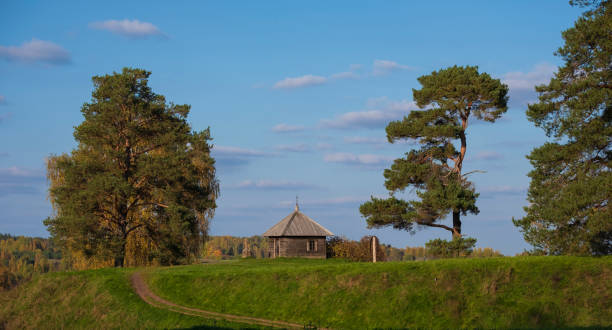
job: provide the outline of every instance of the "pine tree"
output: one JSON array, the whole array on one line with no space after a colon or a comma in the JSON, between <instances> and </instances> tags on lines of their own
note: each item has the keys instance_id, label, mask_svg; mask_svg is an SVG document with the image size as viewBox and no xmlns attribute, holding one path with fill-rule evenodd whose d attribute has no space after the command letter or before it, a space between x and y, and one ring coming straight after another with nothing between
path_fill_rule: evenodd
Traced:
<instances>
[{"instance_id":1,"label":"pine tree","mask_svg":"<svg viewBox=\"0 0 612 330\"><path fill-rule=\"evenodd\" d=\"M539 97L539 102L528 105L527 116L538 127L543 128L548 136L555 140L534 149L528 157L534 169L528 174L531 179L528 195L529 206L525 208L526 216L521 219L513 219L515 225L521 229L527 242L533 245L536 249L548 254L602 255L612 253L612 210L609 206L609 199L612 194L611 149L612 129L612 1L576 1L575 4L593 6L576 21L574 26L562 33L565 43L555 54L565 61L548 84L535 87Z\"/></svg>"},{"instance_id":2,"label":"pine tree","mask_svg":"<svg viewBox=\"0 0 612 330\"><path fill-rule=\"evenodd\" d=\"M392 226L396 229L413 231L415 225L443 228L451 232L454 238L461 238L461 215L479 213L476 203L478 194L466 177L469 173L461 173L467 149L467 130L470 117L494 123L507 109L507 98L508 87L485 73L479 73L477 67L468 66L464 67L454 66L417 78L423 88L417 90L413 89L413 95L417 104L422 110L412 112L402 120L389 123L386 130L388 140L392 143L401 139L414 139L421 145L420 149L412 150L403 158L396 159L390 169L384 170L385 186L390 192L390 198L384 199L372 197L371 200L361 205L360 210L370 228L375 227ZM394 192L403 191L407 188L414 188L419 199L408 201L400 200L394 196ZM452 212L453 227L438 223Z\"/></svg>"},{"instance_id":3,"label":"pine tree","mask_svg":"<svg viewBox=\"0 0 612 330\"><path fill-rule=\"evenodd\" d=\"M56 214L45 221L52 236L64 249L79 258L83 256L102 264L111 259L117 267L125 264L128 242L133 234L152 244L156 249L148 251L150 259L155 258L164 264L181 263L197 253L207 233L209 219L213 214L218 193L218 185L215 175L214 159L210 157L210 131L192 132L186 120L191 106L167 104L164 96L154 93L148 85L149 71L125 68L121 73L93 77L94 89L91 102L83 105L81 111L85 119L75 130L74 135L79 145L70 153L48 158L49 195Z\"/></svg>"}]
</instances>

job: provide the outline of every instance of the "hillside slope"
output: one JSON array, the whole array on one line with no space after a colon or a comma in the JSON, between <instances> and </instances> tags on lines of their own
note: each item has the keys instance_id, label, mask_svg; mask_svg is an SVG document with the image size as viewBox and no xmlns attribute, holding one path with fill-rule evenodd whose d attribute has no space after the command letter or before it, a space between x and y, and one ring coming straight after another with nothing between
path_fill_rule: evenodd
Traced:
<instances>
[{"instance_id":1,"label":"hillside slope","mask_svg":"<svg viewBox=\"0 0 612 330\"><path fill-rule=\"evenodd\" d=\"M350 263L329 260L255 260L219 265L202 265L155 269L147 274L149 285L158 295L181 305L219 312L281 320L303 324L311 322L322 327L342 328L465 327L571 327L612 326L612 258L546 257L519 257L515 258L459 259L420 262Z\"/></svg>"},{"instance_id":2,"label":"hillside slope","mask_svg":"<svg viewBox=\"0 0 612 330\"><path fill-rule=\"evenodd\" d=\"M0 292L0 329L50 329L135 328L183 328L224 329L261 328L255 326L198 318L156 308L145 303L134 292L129 282L129 276L132 270L112 269L90 270L92 271L50 273L36 276L29 282L21 285L8 292Z\"/></svg>"},{"instance_id":3,"label":"hillside slope","mask_svg":"<svg viewBox=\"0 0 612 330\"><path fill-rule=\"evenodd\" d=\"M382 263L352 263L335 260L246 260L231 263L140 269L155 293L176 304L211 311L343 329L423 327L430 328L480 327L485 328L562 327L612 327L612 258L542 257L522 257ZM134 269L103 269L79 272L63 272L40 275L8 292L0 292L0 329L43 328L201 328L233 329L253 326L194 317L156 308L147 304L136 295L128 280Z\"/></svg>"}]
</instances>

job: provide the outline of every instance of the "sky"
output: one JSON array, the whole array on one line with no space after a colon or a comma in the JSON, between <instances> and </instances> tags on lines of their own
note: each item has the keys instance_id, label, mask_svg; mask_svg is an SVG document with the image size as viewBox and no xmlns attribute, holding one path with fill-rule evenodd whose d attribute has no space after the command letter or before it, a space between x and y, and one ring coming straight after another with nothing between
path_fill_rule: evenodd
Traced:
<instances>
[{"instance_id":1,"label":"sky","mask_svg":"<svg viewBox=\"0 0 612 330\"><path fill-rule=\"evenodd\" d=\"M357 239L365 235L377 235L382 242L398 247L419 246L434 238L450 239L450 232L437 228L421 228L413 234L388 228L368 229L357 208L372 196L387 197L382 173L394 160L418 145L409 140L393 144L386 142L385 125L418 109L412 99L412 88L419 89L418 77L452 65L474 65L510 86L509 110L496 124L472 121L467 130L467 153L463 171L482 170L470 177L480 195L477 203L481 213L463 217L463 234L477 239L477 247L490 247L510 256L530 248L511 219L523 216L531 166L525 156L548 138L525 117L526 104L537 99L532 87L548 81L562 61L553 52L563 44L561 32L573 25L583 9L571 7L566 1L516 1L240 1L100 1L0 1L0 233L49 237L42 220L52 215L45 176L45 157L70 152L76 145L72 131L83 119L79 108L91 99L92 77L121 71L124 66L151 70L149 85L173 103L192 105L188 120L194 130L211 129L221 194L209 234L241 236L259 235L292 211L298 195L301 210L335 234ZM399 195L410 200L415 192L408 191Z\"/></svg>"}]
</instances>

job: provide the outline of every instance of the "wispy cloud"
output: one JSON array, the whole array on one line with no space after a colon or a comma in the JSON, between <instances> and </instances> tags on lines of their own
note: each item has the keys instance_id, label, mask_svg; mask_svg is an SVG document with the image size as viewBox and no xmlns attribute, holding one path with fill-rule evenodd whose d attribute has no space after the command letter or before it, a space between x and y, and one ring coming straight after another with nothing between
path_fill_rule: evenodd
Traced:
<instances>
[{"instance_id":1,"label":"wispy cloud","mask_svg":"<svg viewBox=\"0 0 612 330\"><path fill-rule=\"evenodd\" d=\"M3 196L15 194L37 194L44 191L45 183L45 178L43 172L13 166L8 168L0 168L0 196Z\"/></svg>"},{"instance_id":2,"label":"wispy cloud","mask_svg":"<svg viewBox=\"0 0 612 330\"><path fill-rule=\"evenodd\" d=\"M360 70L363 66L362 64L352 64L349 66L349 70L352 71L356 71Z\"/></svg>"},{"instance_id":3,"label":"wispy cloud","mask_svg":"<svg viewBox=\"0 0 612 330\"><path fill-rule=\"evenodd\" d=\"M294 89L298 88L314 86L318 85L322 85L334 80L351 79L355 79L359 78L359 74L355 71L359 70L360 66L355 65L351 65L349 71L334 73L328 76L315 75L309 74L297 77L289 77L275 83L273 88L278 89Z\"/></svg>"},{"instance_id":4,"label":"wispy cloud","mask_svg":"<svg viewBox=\"0 0 612 330\"><path fill-rule=\"evenodd\" d=\"M490 161L499 160L503 159L503 155L497 152L493 151L481 151L476 153L476 154L472 156L468 156L469 161L470 160L477 160Z\"/></svg>"},{"instance_id":5,"label":"wispy cloud","mask_svg":"<svg viewBox=\"0 0 612 330\"><path fill-rule=\"evenodd\" d=\"M250 149L230 146L215 146L212 150L212 154L219 156L227 156L250 157L258 157L269 156L270 153L254 149Z\"/></svg>"},{"instance_id":6,"label":"wispy cloud","mask_svg":"<svg viewBox=\"0 0 612 330\"><path fill-rule=\"evenodd\" d=\"M350 112L345 113L332 119L324 119L319 122L322 127L343 129L356 128L379 128L383 127L391 121L401 119L411 111L417 109L416 103L407 100L395 101L391 101L385 98L369 99L367 107L380 107L378 109Z\"/></svg>"},{"instance_id":7,"label":"wispy cloud","mask_svg":"<svg viewBox=\"0 0 612 330\"><path fill-rule=\"evenodd\" d=\"M350 205L363 203L365 201L369 200L369 196L367 197L345 196L335 197L323 199L315 199L311 200L307 199L304 200L300 199L299 201L299 205L309 206L314 207L335 206L342 205ZM289 207L295 205L295 200L287 201L282 201L278 204L283 207Z\"/></svg>"},{"instance_id":8,"label":"wispy cloud","mask_svg":"<svg viewBox=\"0 0 612 330\"><path fill-rule=\"evenodd\" d=\"M320 188L315 185L310 184L301 182L280 180L281 181L269 180L261 180L257 181L251 180L247 180L235 185L230 185L229 188L244 189L251 189L274 190L292 190L309 189L313 189Z\"/></svg>"},{"instance_id":9,"label":"wispy cloud","mask_svg":"<svg viewBox=\"0 0 612 330\"><path fill-rule=\"evenodd\" d=\"M311 86L321 85L327 82L328 78L321 76L317 76L308 74L310 75L306 75L298 77L286 78L274 84L274 89L292 89Z\"/></svg>"},{"instance_id":10,"label":"wispy cloud","mask_svg":"<svg viewBox=\"0 0 612 330\"><path fill-rule=\"evenodd\" d=\"M377 167L389 164L394 158L387 156L371 154L361 154L345 153L341 152L339 153L334 153L328 154L324 156L324 161L330 163L339 163L353 165L358 165L370 167Z\"/></svg>"},{"instance_id":11,"label":"wispy cloud","mask_svg":"<svg viewBox=\"0 0 612 330\"><path fill-rule=\"evenodd\" d=\"M352 137L345 137L344 140L345 143L354 144L360 144L377 145L381 145L389 142L385 138L373 137L354 136Z\"/></svg>"},{"instance_id":12,"label":"wispy cloud","mask_svg":"<svg viewBox=\"0 0 612 330\"><path fill-rule=\"evenodd\" d=\"M125 36L131 38L144 38L152 36L164 36L161 30L156 26L151 23L146 22L142 22L136 19L132 20L125 19L123 20L109 20L89 23L89 27L98 30L105 30L115 34Z\"/></svg>"},{"instance_id":13,"label":"wispy cloud","mask_svg":"<svg viewBox=\"0 0 612 330\"><path fill-rule=\"evenodd\" d=\"M0 46L0 57L10 61L17 61L29 63L33 63L38 62L57 65L62 64L67 64L71 62L70 53L60 46L52 42L35 39L31 39L33 40L25 42L18 46Z\"/></svg>"},{"instance_id":14,"label":"wispy cloud","mask_svg":"<svg viewBox=\"0 0 612 330\"><path fill-rule=\"evenodd\" d=\"M370 145L378 148L379 147L391 145L386 138L378 137L356 136L348 136L344 138L344 142L349 144L366 145ZM399 140L394 142L394 144L414 144L416 141L406 140Z\"/></svg>"},{"instance_id":15,"label":"wispy cloud","mask_svg":"<svg viewBox=\"0 0 612 330\"><path fill-rule=\"evenodd\" d=\"M529 72L509 72L504 75L502 81L509 86L510 92L510 105L514 107L525 107L527 103L533 102L537 100L537 95L534 89L535 86L548 83L555 72L557 68L554 66L547 63L544 63L537 65Z\"/></svg>"},{"instance_id":16,"label":"wispy cloud","mask_svg":"<svg viewBox=\"0 0 612 330\"><path fill-rule=\"evenodd\" d=\"M533 70L525 73L520 71L514 72L509 72L504 75L503 82L508 85L510 89L520 90L521 89L527 89L531 90L537 85L548 83L550 79L553 75L557 68L555 66L545 63L541 63L543 64L536 65Z\"/></svg>"},{"instance_id":17,"label":"wispy cloud","mask_svg":"<svg viewBox=\"0 0 612 330\"><path fill-rule=\"evenodd\" d=\"M300 153L309 152L312 150L311 149L308 145L304 144L296 144L292 145L279 145L274 148L280 151L293 152Z\"/></svg>"},{"instance_id":18,"label":"wispy cloud","mask_svg":"<svg viewBox=\"0 0 612 330\"><path fill-rule=\"evenodd\" d=\"M275 154L254 149L250 149L230 146L214 146L211 152L212 155L221 169L231 169L246 165L252 160L260 158L275 156Z\"/></svg>"},{"instance_id":19,"label":"wispy cloud","mask_svg":"<svg viewBox=\"0 0 612 330\"><path fill-rule=\"evenodd\" d=\"M375 59L373 65L373 69L372 74L376 76L386 75L395 71L406 70L413 70L414 68L409 66L400 64L396 62L388 60L383 60Z\"/></svg>"},{"instance_id":20,"label":"wispy cloud","mask_svg":"<svg viewBox=\"0 0 612 330\"><path fill-rule=\"evenodd\" d=\"M544 141L530 140L507 140L509 141L504 141L494 142L487 144L490 146L509 148L520 148L527 147L531 148L540 144Z\"/></svg>"},{"instance_id":21,"label":"wispy cloud","mask_svg":"<svg viewBox=\"0 0 612 330\"><path fill-rule=\"evenodd\" d=\"M277 125L272 128L272 131L278 133L291 133L304 131L305 127L300 125L291 125L284 123L282 123Z\"/></svg>"},{"instance_id":22,"label":"wispy cloud","mask_svg":"<svg viewBox=\"0 0 612 330\"><path fill-rule=\"evenodd\" d=\"M520 186L496 185L498 186L486 186L481 188L477 187L476 191L481 194L481 198L492 198L499 195L509 195L518 196L525 195L528 187Z\"/></svg>"}]
</instances>

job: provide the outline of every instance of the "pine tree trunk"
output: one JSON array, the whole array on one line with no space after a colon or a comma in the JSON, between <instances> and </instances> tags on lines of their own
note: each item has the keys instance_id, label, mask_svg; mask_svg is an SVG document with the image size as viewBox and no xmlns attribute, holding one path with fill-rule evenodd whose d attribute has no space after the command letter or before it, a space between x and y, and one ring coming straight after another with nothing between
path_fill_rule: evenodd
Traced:
<instances>
[{"instance_id":1,"label":"pine tree trunk","mask_svg":"<svg viewBox=\"0 0 612 330\"><path fill-rule=\"evenodd\" d=\"M453 238L461 238L461 227L460 212L453 212Z\"/></svg>"}]
</instances>

